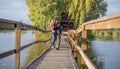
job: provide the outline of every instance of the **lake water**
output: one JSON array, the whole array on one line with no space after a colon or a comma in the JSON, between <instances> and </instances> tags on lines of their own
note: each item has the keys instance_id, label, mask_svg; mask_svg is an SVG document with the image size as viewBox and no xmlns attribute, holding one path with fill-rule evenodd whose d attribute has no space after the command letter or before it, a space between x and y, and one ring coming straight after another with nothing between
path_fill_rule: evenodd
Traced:
<instances>
[{"instance_id":1,"label":"lake water","mask_svg":"<svg viewBox=\"0 0 120 69\"><path fill-rule=\"evenodd\" d=\"M97 61L96 62L97 66L101 67L99 68L102 69L120 69L120 59L119 61L120 55L119 53L120 49L120 42L118 41L104 41L94 40L96 41L91 41L90 44L90 50L93 56L95 56ZM13 31L9 32L5 32L7 33L0 32L0 53L10 50L14 49L15 47L15 32ZM0 59L0 69L14 69L14 55L12 55L3 59ZM24 31L22 32L21 41L21 46L22 46L29 43L34 41L35 40L34 37L33 31ZM20 62L21 66L23 66L25 62L27 55L28 57L28 52L30 48L26 48L28 49L23 49L25 50L21 51L21 55L20 57L21 61Z\"/></svg>"},{"instance_id":2,"label":"lake water","mask_svg":"<svg viewBox=\"0 0 120 69\"><path fill-rule=\"evenodd\" d=\"M0 53L10 50L11 50L15 48L15 32L13 31L9 31L11 32L3 32L5 33L1 32L0 33ZM0 69L14 69L14 55L12 55L5 58L1 59L0 60ZM22 46L29 43L34 41L35 40L34 37L33 31L22 31L21 36L21 46ZM21 61L20 59L20 64L22 67L24 63L27 56L28 51L30 47L26 49L25 49L19 53L21 54L20 57Z\"/></svg>"},{"instance_id":3,"label":"lake water","mask_svg":"<svg viewBox=\"0 0 120 69\"><path fill-rule=\"evenodd\" d=\"M99 66L100 69L120 69L120 53L119 55L120 47L120 42L118 41L104 41L94 40L96 41L92 41L90 45L90 51L91 51L93 56L95 56L97 61L96 60L96 65Z\"/></svg>"}]
</instances>

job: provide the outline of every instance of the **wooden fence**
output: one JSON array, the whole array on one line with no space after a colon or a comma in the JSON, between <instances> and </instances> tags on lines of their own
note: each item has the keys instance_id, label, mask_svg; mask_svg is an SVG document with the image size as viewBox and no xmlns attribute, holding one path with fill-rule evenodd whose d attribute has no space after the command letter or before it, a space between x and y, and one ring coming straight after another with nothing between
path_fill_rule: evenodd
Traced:
<instances>
[{"instance_id":1,"label":"wooden fence","mask_svg":"<svg viewBox=\"0 0 120 69\"><path fill-rule=\"evenodd\" d=\"M39 54L38 53L38 43L42 42L43 44L44 42L44 48L47 52L48 49L46 47L46 42L50 41L51 39L52 38L46 39L46 33L52 32L49 30L46 31L34 26L28 25L20 22L4 19L0 19L0 27L10 28L15 29L15 49L11 50L6 52L0 53L0 59L7 57L13 54L15 54L14 62L15 60L14 65L14 69L20 69L20 51L22 51L22 50L31 46L35 44L36 48L36 51L35 49L36 52L35 51L36 56L36 58ZM21 35L21 30L35 30L35 40L37 40L33 42L25 45L24 46L20 46L20 43L21 39L20 41ZM39 32L45 33L44 34L44 40L40 41L38 38L39 36Z\"/></svg>"},{"instance_id":2,"label":"wooden fence","mask_svg":"<svg viewBox=\"0 0 120 69\"><path fill-rule=\"evenodd\" d=\"M120 13L117 13L109 16L107 16L94 20L83 23L80 27L75 30L70 30L68 36L69 34L70 43L72 47L74 56L77 57L78 56L77 53L78 55L77 51L79 51L79 53L82 57L81 62L80 60L82 69L88 69L86 68L91 69L97 69L97 68L90 60L87 56L86 54L87 48L87 30L91 30L104 29L120 29ZM78 46L78 37L79 39L78 35L79 33L83 33L82 34L81 38L82 36L82 42L81 46Z\"/></svg>"}]
</instances>

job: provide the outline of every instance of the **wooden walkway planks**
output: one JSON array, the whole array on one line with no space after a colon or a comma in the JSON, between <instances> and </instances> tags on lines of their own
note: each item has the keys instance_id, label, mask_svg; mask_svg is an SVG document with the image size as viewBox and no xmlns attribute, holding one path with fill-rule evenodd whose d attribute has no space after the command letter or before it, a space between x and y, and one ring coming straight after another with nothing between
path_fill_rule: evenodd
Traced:
<instances>
[{"instance_id":1,"label":"wooden walkway planks","mask_svg":"<svg viewBox=\"0 0 120 69\"><path fill-rule=\"evenodd\" d=\"M78 69L75 61L72 54L71 49L69 45L67 36L62 36L61 42L61 46L59 50L51 50L41 59L39 59L35 62L37 63L34 63L29 67L26 69Z\"/></svg>"},{"instance_id":2,"label":"wooden walkway planks","mask_svg":"<svg viewBox=\"0 0 120 69\"><path fill-rule=\"evenodd\" d=\"M46 56L40 63L36 69L76 69L75 66L75 62L73 61L73 57L72 57L70 49L61 48L60 50L52 51L49 52Z\"/></svg>"}]
</instances>

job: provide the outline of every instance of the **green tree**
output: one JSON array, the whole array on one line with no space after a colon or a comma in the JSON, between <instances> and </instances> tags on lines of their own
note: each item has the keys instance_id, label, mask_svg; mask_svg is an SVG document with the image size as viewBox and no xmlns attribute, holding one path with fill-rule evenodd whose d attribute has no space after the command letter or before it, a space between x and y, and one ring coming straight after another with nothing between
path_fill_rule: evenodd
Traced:
<instances>
[{"instance_id":1,"label":"green tree","mask_svg":"<svg viewBox=\"0 0 120 69\"><path fill-rule=\"evenodd\" d=\"M83 22L88 21L92 19L98 18L104 15L105 15L107 4L104 0L26 0L26 4L28 5L29 9L29 13L28 15L30 19L33 23L33 25L38 26L42 28L45 28L43 27L44 23L48 22L53 18L55 18L60 19L61 17L61 15L59 15L63 12L69 13L68 14L70 18L70 19L74 21L76 27L77 27L83 23Z\"/></svg>"},{"instance_id":2,"label":"green tree","mask_svg":"<svg viewBox=\"0 0 120 69\"><path fill-rule=\"evenodd\" d=\"M72 0L71 4L69 8L69 17L71 14L71 19L73 19L75 23L75 26L79 26L83 23L90 20L98 18L105 15L107 13L105 13L107 10L107 3L103 0Z\"/></svg>"},{"instance_id":3,"label":"green tree","mask_svg":"<svg viewBox=\"0 0 120 69\"><path fill-rule=\"evenodd\" d=\"M28 15L30 19L33 23L33 25L37 26L41 28L43 28L44 24L44 23L49 22L51 22L49 21L53 18L55 18L59 19L60 17L61 12L68 10L66 9L69 8L67 4L68 2L69 4L69 0L26 0L26 4L28 5L29 9L29 14Z\"/></svg>"}]
</instances>

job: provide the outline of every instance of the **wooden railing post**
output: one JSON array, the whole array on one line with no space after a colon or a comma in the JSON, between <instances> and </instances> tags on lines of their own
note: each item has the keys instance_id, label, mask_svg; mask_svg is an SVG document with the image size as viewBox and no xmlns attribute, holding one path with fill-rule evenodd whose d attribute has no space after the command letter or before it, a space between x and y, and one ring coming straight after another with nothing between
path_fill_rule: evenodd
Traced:
<instances>
[{"instance_id":1,"label":"wooden railing post","mask_svg":"<svg viewBox=\"0 0 120 69\"><path fill-rule=\"evenodd\" d=\"M73 47L75 47L74 50L74 56L77 62L77 57L78 55L76 46ZM75 42L77 46L78 44L78 33L75 32Z\"/></svg>"},{"instance_id":2,"label":"wooden railing post","mask_svg":"<svg viewBox=\"0 0 120 69\"><path fill-rule=\"evenodd\" d=\"M71 38L71 33L69 29L68 33L68 37ZM69 40L70 46L72 48L71 40L70 42Z\"/></svg>"},{"instance_id":3,"label":"wooden railing post","mask_svg":"<svg viewBox=\"0 0 120 69\"><path fill-rule=\"evenodd\" d=\"M78 34L79 33L75 32L75 42L77 46L78 44ZM78 52L77 54L77 48L75 46L75 57L77 61Z\"/></svg>"},{"instance_id":4,"label":"wooden railing post","mask_svg":"<svg viewBox=\"0 0 120 69\"><path fill-rule=\"evenodd\" d=\"M72 52L74 56L74 47L76 47L72 44L74 43L71 44L72 48ZM75 33L71 32L70 31L72 39L74 39L74 34Z\"/></svg>"},{"instance_id":5,"label":"wooden railing post","mask_svg":"<svg viewBox=\"0 0 120 69\"><path fill-rule=\"evenodd\" d=\"M52 32L50 32L50 38L52 38L49 43L50 43L51 46L52 44L51 43L53 38L52 36ZM49 48L50 48L50 47L49 46Z\"/></svg>"},{"instance_id":6,"label":"wooden railing post","mask_svg":"<svg viewBox=\"0 0 120 69\"><path fill-rule=\"evenodd\" d=\"M38 46L39 48L39 43L36 43L36 47L35 50L36 48L35 52L36 58L39 54L39 51L38 53L39 49ZM39 31L35 30L35 40L38 41L39 39Z\"/></svg>"},{"instance_id":7,"label":"wooden railing post","mask_svg":"<svg viewBox=\"0 0 120 69\"><path fill-rule=\"evenodd\" d=\"M44 42L44 49L45 51L46 49L46 42ZM44 33L44 41L46 40L46 33Z\"/></svg>"},{"instance_id":8,"label":"wooden railing post","mask_svg":"<svg viewBox=\"0 0 120 69\"><path fill-rule=\"evenodd\" d=\"M82 30L82 47L81 47L84 52L88 51L87 50L87 30ZM86 65L82 57L81 59L81 67L82 69L86 69L87 66Z\"/></svg>"},{"instance_id":9,"label":"wooden railing post","mask_svg":"<svg viewBox=\"0 0 120 69\"><path fill-rule=\"evenodd\" d=\"M21 34L21 30L18 28L16 28L15 31L16 36L15 37L16 41L15 39L15 48L18 49L20 48L20 42ZM15 69L20 69L20 52L16 52L15 55L14 68Z\"/></svg>"}]
</instances>

